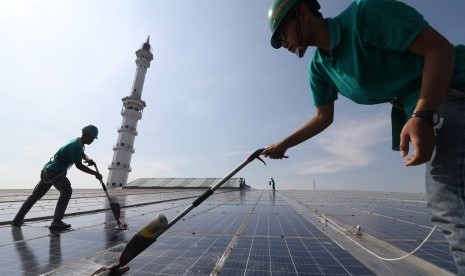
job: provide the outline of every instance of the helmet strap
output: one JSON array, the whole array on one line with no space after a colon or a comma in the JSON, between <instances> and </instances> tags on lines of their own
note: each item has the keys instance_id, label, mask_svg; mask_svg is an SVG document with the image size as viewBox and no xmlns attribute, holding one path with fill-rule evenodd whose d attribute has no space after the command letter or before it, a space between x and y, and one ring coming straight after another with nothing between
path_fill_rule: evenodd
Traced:
<instances>
[{"instance_id":1,"label":"helmet strap","mask_svg":"<svg viewBox=\"0 0 465 276\"><path fill-rule=\"evenodd\" d=\"M300 24L299 11L297 7L296 12L296 14L295 14L297 26L296 25L297 30L298 40L298 46L296 50L296 55L300 58L302 58L304 56L306 48L302 46L301 24L300 26Z\"/></svg>"}]
</instances>

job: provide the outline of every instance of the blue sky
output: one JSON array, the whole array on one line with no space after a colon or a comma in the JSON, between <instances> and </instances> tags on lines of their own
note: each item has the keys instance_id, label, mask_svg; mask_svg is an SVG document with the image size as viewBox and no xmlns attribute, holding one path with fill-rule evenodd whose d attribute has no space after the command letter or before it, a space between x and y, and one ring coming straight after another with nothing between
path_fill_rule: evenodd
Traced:
<instances>
[{"instance_id":1,"label":"blue sky","mask_svg":"<svg viewBox=\"0 0 465 276\"><path fill-rule=\"evenodd\" d=\"M93 124L100 128L99 139L86 148L86 153L96 161L106 181L113 153L112 148L117 139L117 129L121 122L121 98L129 95L135 72L135 53L150 34L154 58L146 76L142 98L148 104L139 123L129 180L145 177L224 177L256 149L278 141L299 127L315 113L306 74L312 49L300 60L285 50L275 50L269 44L270 35L267 23L267 12L272 0L252 1L248 0L218 1L211 0L145 1L48 1L0 0L0 51L1 109L0 122L2 126L0 163L2 188L33 188L39 179L40 170L57 149L73 138L78 137L83 126ZM424 192L424 166L405 168L398 153L390 150L390 105L360 106L341 97L336 103L335 123L322 134L288 151L289 159L279 161L266 159L266 167L257 162L248 165L236 177L246 177L247 184L259 189L268 189L269 177L275 177L277 189L313 189L314 180L318 189L343 189ZM417 8L433 26L455 44L465 43L464 0L404 1ZM99 182L93 177L73 168L67 173L74 188L99 188ZM320 0L324 17L334 17L352 1L342 0Z\"/></svg>"}]
</instances>

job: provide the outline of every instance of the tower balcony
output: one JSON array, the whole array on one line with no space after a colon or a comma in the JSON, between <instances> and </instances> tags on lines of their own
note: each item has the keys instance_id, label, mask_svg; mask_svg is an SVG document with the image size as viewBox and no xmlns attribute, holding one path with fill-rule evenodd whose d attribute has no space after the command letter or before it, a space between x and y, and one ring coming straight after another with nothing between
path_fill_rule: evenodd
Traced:
<instances>
[{"instance_id":1,"label":"tower balcony","mask_svg":"<svg viewBox=\"0 0 465 276\"><path fill-rule=\"evenodd\" d=\"M124 143L122 144L120 144L113 146L113 150L125 150L131 152L133 155L135 152L135 150L132 145L124 145Z\"/></svg>"},{"instance_id":2,"label":"tower balcony","mask_svg":"<svg viewBox=\"0 0 465 276\"><path fill-rule=\"evenodd\" d=\"M135 97L128 96L121 99L123 101L123 105L124 107L128 107L132 106L136 111L142 111L145 106L146 108L146 104L145 101Z\"/></svg>"},{"instance_id":3,"label":"tower balcony","mask_svg":"<svg viewBox=\"0 0 465 276\"><path fill-rule=\"evenodd\" d=\"M108 167L109 170L117 170L121 171L130 172L132 171L132 168L130 166L129 162L123 161L124 162L118 161L113 161Z\"/></svg>"},{"instance_id":4,"label":"tower balcony","mask_svg":"<svg viewBox=\"0 0 465 276\"><path fill-rule=\"evenodd\" d=\"M118 170L128 172L128 173L132 171L132 168L130 167L125 167L118 165L114 164L112 165L108 165L108 169L111 170Z\"/></svg>"},{"instance_id":5,"label":"tower balcony","mask_svg":"<svg viewBox=\"0 0 465 276\"><path fill-rule=\"evenodd\" d=\"M117 129L118 133L123 132L121 131L126 131L131 133L135 136L139 135L138 134L138 132L135 127L132 127L128 125L123 125L125 126L122 126Z\"/></svg>"},{"instance_id":6,"label":"tower balcony","mask_svg":"<svg viewBox=\"0 0 465 276\"><path fill-rule=\"evenodd\" d=\"M142 117L142 112L140 111L135 110L130 107L126 108L123 108L121 111L121 115L124 117L128 117L133 118L137 120L140 120Z\"/></svg>"}]
</instances>

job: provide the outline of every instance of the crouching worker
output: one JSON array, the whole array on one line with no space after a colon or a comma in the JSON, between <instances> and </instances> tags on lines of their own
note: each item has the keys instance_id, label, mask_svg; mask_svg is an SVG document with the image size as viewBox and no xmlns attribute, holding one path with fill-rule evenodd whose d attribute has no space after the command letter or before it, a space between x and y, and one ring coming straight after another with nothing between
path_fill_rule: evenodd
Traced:
<instances>
[{"instance_id":1,"label":"crouching worker","mask_svg":"<svg viewBox=\"0 0 465 276\"><path fill-rule=\"evenodd\" d=\"M308 47L315 47L308 68L308 77L315 107L315 115L310 118L298 129L283 139L267 147L262 154L274 159L283 159L288 149L312 138L332 124L335 113L335 102L340 94L359 104L370 104L392 103L391 119L392 125L392 149L399 150L405 166L414 166L426 163L426 186L427 202L433 222L443 233L448 242L458 270L458 274L465 276L465 62L465 45L454 46L428 23L418 11L402 2L393 0L355 0L340 14L333 18L324 18L319 11L320 5L317 0L275 0L269 12L269 24L271 31L271 46L277 49L282 47L302 58Z\"/></svg>"},{"instance_id":2,"label":"crouching worker","mask_svg":"<svg viewBox=\"0 0 465 276\"><path fill-rule=\"evenodd\" d=\"M80 170L86 173L94 175L97 179L101 180L103 175L85 166L82 162L82 159L89 166L95 165L94 161L88 157L84 152L84 145L90 145L98 135L98 128L92 125L88 125L82 129L82 136L72 140L67 144L58 150L54 157L46 164L41 172L39 184L37 184L32 193L23 204L19 210L11 224L14 227L21 227L25 216L38 200L39 200L48 192L52 185L60 192L60 195L55 209L54 218L49 228L58 229L67 229L72 226L63 222L62 220L72 194L71 184L66 175L69 168L74 164Z\"/></svg>"}]
</instances>

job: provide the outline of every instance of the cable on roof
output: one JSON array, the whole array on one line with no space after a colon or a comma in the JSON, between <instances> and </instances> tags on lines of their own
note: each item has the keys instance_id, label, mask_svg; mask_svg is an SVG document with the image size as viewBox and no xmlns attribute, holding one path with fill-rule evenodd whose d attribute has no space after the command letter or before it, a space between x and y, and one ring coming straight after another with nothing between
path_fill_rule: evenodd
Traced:
<instances>
[{"instance_id":1,"label":"cable on roof","mask_svg":"<svg viewBox=\"0 0 465 276\"><path fill-rule=\"evenodd\" d=\"M328 217L324 216L323 220L324 219L325 223L330 226L338 232L342 234L347 238L366 251L370 254L381 260L388 261L398 261L403 259L411 255L421 248L431 236L434 232L438 226L434 226L430 232L426 237L414 250L407 254L403 256L396 258L386 258L382 257L371 251L350 237L340 230L341 229L346 230L330 219ZM321 216L317 214L317 215L321 217ZM361 229L359 225L358 227Z\"/></svg>"}]
</instances>

